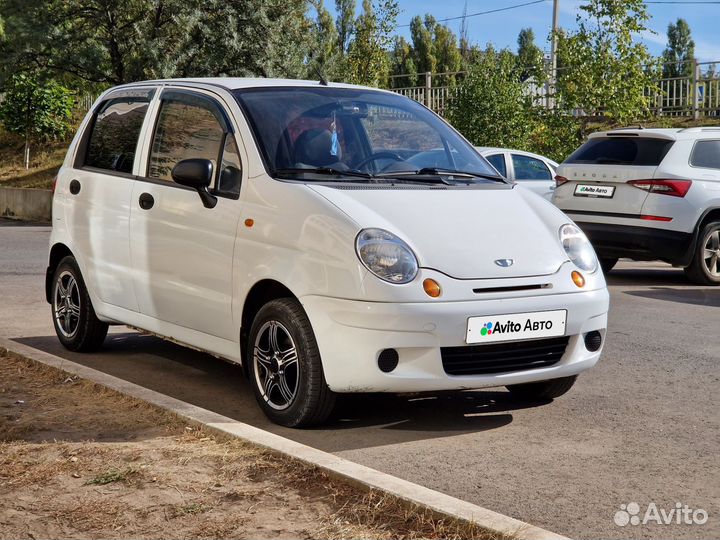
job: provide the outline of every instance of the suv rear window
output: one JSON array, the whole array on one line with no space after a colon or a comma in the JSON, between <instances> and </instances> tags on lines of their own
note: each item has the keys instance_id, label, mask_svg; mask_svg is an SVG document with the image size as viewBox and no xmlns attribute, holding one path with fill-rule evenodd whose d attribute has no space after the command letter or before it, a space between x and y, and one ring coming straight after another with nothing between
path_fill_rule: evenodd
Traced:
<instances>
[{"instance_id":1,"label":"suv rear window","mask_svg":"<svg viewBox=\"0 0 720 540\"><path fill-rule=\"evenodd\" d=\"M564 163L569 164L626 165L647 166L659 166L675 141L663 139L636 137L614 137L590 139L570 156Z\"/></svg>"}]
</instances>

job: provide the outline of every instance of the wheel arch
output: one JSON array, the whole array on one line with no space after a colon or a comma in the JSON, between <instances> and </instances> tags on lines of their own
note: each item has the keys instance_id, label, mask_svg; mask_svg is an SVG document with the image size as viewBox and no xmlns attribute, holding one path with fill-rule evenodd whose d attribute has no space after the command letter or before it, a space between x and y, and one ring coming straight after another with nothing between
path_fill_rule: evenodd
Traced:
<instances>
[{"instance_id":1,"label":"wheel arch","mask_svg":"<svg viewBox=\"0 0 720 540\"><path fill-rule=\"evenodd\" d=\"M720 207L712 207L707 209L702 213L695 226L691 243L685 258L687 263L682 266L687 266L690 262L697 247L697 244L700 240L700 233L705 225L713 221L720 221Z\"/></svg>"},{"instance_id":2,"label":"wheel arch","mask_svg":"<svg viewBox=\"0 0 720 540\"><path fill-rule=\"evenodd\" d=\"M241 319L240 336L240 340L241 356L243 369L246 375L248 374L246 352L250 330L252 323L260 309L270 301L282 298L292 298L297 300L297 296L286 286L279 282L273 279L263 279L252 286L246 296L243 306Z\"/></svg>"},{"instance_id":3,"label":"wheel arch","mask_svg":"<svg viewBox=\"0 0 720 540\"><path fill-rule=\"evenodd\" d=\"M74 255L68 246L62 243L57 243L52 246L49 253L48 266L46 271L45 288L46 301L51 304L52 278L61 260L67 256L74 256Z\"/></svg>"}]
</instances>

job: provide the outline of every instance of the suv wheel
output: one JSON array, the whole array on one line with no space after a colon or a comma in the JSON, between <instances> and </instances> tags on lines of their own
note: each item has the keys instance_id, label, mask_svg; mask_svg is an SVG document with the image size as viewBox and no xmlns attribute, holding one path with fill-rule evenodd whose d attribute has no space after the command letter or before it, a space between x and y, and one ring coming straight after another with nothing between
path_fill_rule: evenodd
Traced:
<instances>
[{"instance_id":1,"label":"suv wheel","mask_svg":"<svg viewBox=\"0 0 720 540\"><path fill-rule=\"evenodd\" d=\"M276 423L289 427L304 427L319 424L325 421L332 411L335 401L335 395L328 387L325 380L317 344L310 322L298 300L285 298L272 301L262 307L252 324L248 342L249 375L257 401L267 416Z\"/></svg>"},{"instance_id":2,"label":"suv wheel","mask_svg":"<svg viewBox=\"0 0 720 540\"><path fill-rule=\"evenodd\" d=\"M506 386L513 396L525 401L538 401L548 399L554 399L563 395L571 389L577 379L577 375L573 376L544 381Z\"/></svg>"},{"instance_id":3,"label":"suv wheel","mask_svg":"<svg viewBox=\"0 0 720 540\"><path fill-rule=\"evenodd\" d=\"M614 268L618 261L618 258L600 258L599 260L603 273L606 274L610 272Z\"/></svg>"},{"instance_id":4,"label":"suv wheel","mask_svg":"<svg viewBox=\"0 0 720 540\"><path fill-rule=\"evenodd\" d=\"M706 224L701 230L691 264L685 268L685 274L691 281L698 284L715 286L720 285L720 222L717 221Z\"/></svg>"},{"instance_id":5,"label":"suv wheel","mask_svg":"<svg viewBox=\"0 0 720 540\"><path fill-rule=\"evenodd\" d=\"M61 260L54 274L52 292L52 312L54 325L57 336L64 347L73 351L86 352L98 349L107 335L108 325L97 318L85 284L76 261L73 257L67 256Z\"/></svg>"}]
</instances>

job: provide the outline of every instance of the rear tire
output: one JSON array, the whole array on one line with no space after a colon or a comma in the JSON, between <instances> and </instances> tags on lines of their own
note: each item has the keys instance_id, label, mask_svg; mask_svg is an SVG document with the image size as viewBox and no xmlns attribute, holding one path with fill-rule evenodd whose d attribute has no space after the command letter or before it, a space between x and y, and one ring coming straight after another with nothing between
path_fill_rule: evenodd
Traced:
<instances>
[{"instance_id":1,"label":"rear tire","mask_svg":"<svg viewBox=\"0 0 720 540\"><path fill-rule=\"evenodd\" d=\"M720 285L720 220L706 224L700 232L691 263L684 271L688 279L694 283L701 285L717 286Z\"/></svg>"},{"instance_id":2,"label":"rear tire","mask_svg":"<svg viewBox=\"0 0 720 540\"><path fill-rule=\"evenodd\" d=\"M599 258L600 265L604 274L607 274L614 268L618 261L618 258Z\"/></svg>"},{"instance_id":3,"label":"rear tire","mask_svg":"<svg viewBox=\"0 0 720 540\"><path fill-rule=\"evenodd\" d=\"M247 353L249 377L257 400L262 410L273 422L288 427L306 427L323 423L332 412L337 396L329 389L325 380L318 346L309 320L299 302L291 297L270 301L260 309L252 324L249 336Z\"/></svg>"},{"instance_id":4,"label":"rear tire","mask_svg":"<svg viewBox=\"0 0 720 540\"><path fill-rule=\"evenodd\" d=\"M74 256L67 256L61 260L54 274L51 297L51 312L56 333L63 346L69 350L77 352L88 352L96 350L101 346L108 332L108 325L97 318L86 286Z\"/></svg>"},{"instance_id":5,"label":"rear tire","mask_svg":"<svg viewBox=\"0 0 720 540\"><path fill-rule=\"evenodd\" d=\"M544 381L507 386L507 388L513 396L525 401L537 401L549 399L554 399L563 395L571 389L577 379L577 375L573 376Z\"/></svg>"}]
</instances>

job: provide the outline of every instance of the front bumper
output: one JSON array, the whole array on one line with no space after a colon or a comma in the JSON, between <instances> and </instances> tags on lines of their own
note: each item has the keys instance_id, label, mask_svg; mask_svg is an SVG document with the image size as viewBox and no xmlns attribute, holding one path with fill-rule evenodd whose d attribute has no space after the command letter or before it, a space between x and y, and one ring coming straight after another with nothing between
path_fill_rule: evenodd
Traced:
<instances>
[{"instance_id":1,"label":"front bumper","mask_svg":"<svg viewBox=\"0 0 720 540\"><path fill-rule=\"evenodd\" d=\"M300 299L311 322L320 351L327 383L334 392L412 392L473 389L530 382L575 375L593 366L599 359L602 349L591 353L584 345L583 335L597 329L605 339L609 296L605 287L596 290L562 294L447 302L391 303L368 302L307 295ZM468 317L551 310L567 309L566 335L571 337L561 360L552 366L505 373L453 376L444 372L440 348L464 346ZM399 365L390 373L383 373L376 364L380 352L388 348L396 349L399 354Z\"/></svg>"}]
</instances>

